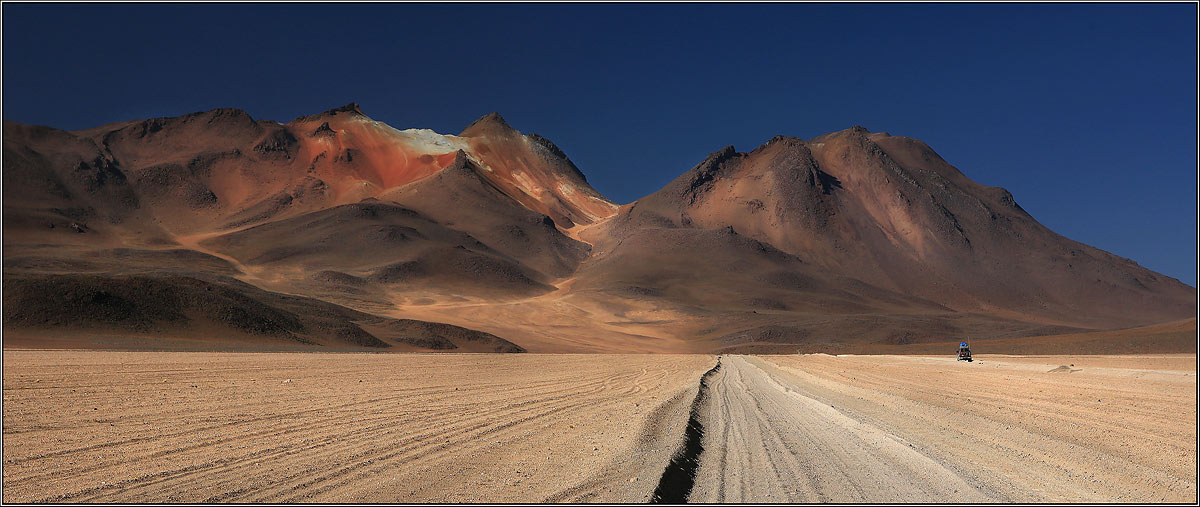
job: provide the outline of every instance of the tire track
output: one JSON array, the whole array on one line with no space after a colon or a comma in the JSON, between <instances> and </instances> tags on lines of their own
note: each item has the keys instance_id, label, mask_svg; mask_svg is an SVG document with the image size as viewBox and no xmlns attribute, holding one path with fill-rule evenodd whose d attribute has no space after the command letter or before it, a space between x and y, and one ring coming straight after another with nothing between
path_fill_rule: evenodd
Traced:
<instances>
[{"instance_id":1,"label":"tire track","mask_svg":"<svg viewBox=\"0 0 1200 507\"><path fill-rule=\"evenodd\" d=\"M893 439L931 458L991 497L1007 501L1041 502L1054 501L1163 501L1195 498L1194 466L1194 434L1195 421L1179 422L1176 414L1160 412L1145 419L1135 419L1131 414L1156 412L1155 407L1179 407L1175 412L1195 414L1195 379L1181 376L1167 382L1129 382L1108 374L1089 377L1084 372L1071 377L1048 375L989 361L987 366L948 363L930 364L920 358L898 357L813 356L752 357L748 360L797 393L831 406L857 422L878 427ZM1095 405L1077 403L1081 395L1110 400L1110 391L1122 393L1114 405L1098 412ZM1154 432L1178 435L1168 442L1152 434L1117 430L1129 424L1155 428ZM1163 469L1183 465L1168 474ZM1136 410L1123 410L1128 403Z\"/></svg>"},{"instance_id":2,"label":"tire track","mask_svg":"<svg viewBox=\"0 0 1200 507\"><path fill-rule=\"evenodd\" d=\"M648 478L666 462L640 456L639 432L654 407L684 390L712 359L701 356L577 356L294 354L121 353L56 351L5 352L5 388L4 410L6 428L54 428L37 432L16 431L5 435L4 498L11 501L76 502L419 501L506 499L513 501L547 497L565 483L580 481L607 484L592 497L636 500L604 477L622 457L639 454L640 467L618 471ZM636 494L648 496L650 482L640 482ZM61 365L83 362L78 372L65 371Z\"/></svg>"},{"instance_id":3,"label":"tire track","mask_svg":"<svg viewBox=\"0 0 1200 507\"><path fill-rule=\"evenodd\" d=\"M741 356L725 356L723 377L709 393L713 401L701 415L706 427L722 430L706 433L695 490L687 500L694 502L847 502L944 501L986 501L990 498L978 491L952 471L894 439L878 427L853 420L831 406L805 396L776 379Z\"/></svg>"},{"instance_id":4,"label":"tire track","mask_svg":"<svg viewBox=\"0 0 1200 507\"><path fill-rule=\"evenodd\" d=\"M335 435L321 434L325 442L301 448L284 448L273 454L265 456L256 456L254 462L242 463L238 461L222 460L215 465L227 465L223 468L191 467L182 474L165 476L155 482L128 484L121 493L128 493L137 488L148 486L159 486L169 481L187 479L187 485L205 477L193 477L199 473L207 472L211 475L228 474L230 466L238 469L260 464L279 457L328 447L334 443L347 446L354 445L357 441L346 437L357 436L359 440L374 440L390 436L395 431L379 431L408 423L420 422L435 425L457 416L452 412L447 412L436 416L425 414L414 414L409 418L397 420L388 415L383 415L369 419L358 419L359 423L365 422L378 423L365 428L356 427ZM485 416L507 417L516 409L525 409L530 404L571 398L577 395L572 389L562 389L560 395L547 397L543 395L533 397L529 400L490 410L478 415ZM470 422L442 427L442 431L455 433L473 431L488 424L483 422L467 428ZM309 469L282 479L287 481L315 473L318 469ZM288 428L288 434L303 431L308 434L315 434L313 430L321 428L293 428ZM327 427L344 427L339 418L331 418ZM384 452L404 444L398 443L378 450ZM422 434L404 440L407 442L420 439ZM267 435L273 439L285 433ZM585 387L593 387L598 383L584 384ZM167 488L161 491L170 492Z\"/></svg>"},{"instance_id":5,"label":"tire track","mask_svg":"<svg viewBox=\"0 0 1200 507\"><path fill-rule=\"evenodd\" d=\"M1195 373L1147 375L1131 370L1087 368L1070 376L1046 374L1042 365L1009 366L988 359L972 365L905 357L722 356L715 368L712 356L581 356L133 353L52 351L4 352L4 499L15 502L221 502L286 501L415 503L524 502L644 502L652 499L670 466L696 465L687 502L1097 501L1195 501ZM700 451L686 451L693 434L699 434Z\"/></svg>"},{"instance_id":6,"label":"tire track","mask_svg":"<svg viewBox=\"0 0 1200 507\"><path fill-rule=\"evenodd\" d=\"M602 382L600 389L582 393L570 393L555 397L541 399L516 405L521 410L498 410L496 416L506 421L497 425L490 420L464 428L451 426L441 431L455 435L457 440L471 442L478 438L549 415L585 405L588 401L580 402L555 404L547 408L541 406L552 402L567 400L575 400L581 396L607 390L607 382ZM322 476L288 487L291 492L306 488L341 477L357 468L373 464L377 461L384 461L399 457L414 460L425 456L419 454L412 456L404 455L405 451L438 447L434 442L423 445L418 444L409 449L395 450L403 446L399 444L372 449L367 452L381 455L363 460L366 454L349 457L361 460L334 470ZM282 492L267 496L254 498L256 502L278 501L285 503L295 503L298 497L284 497ZM520 413L539 411L535 415L516 417ZM319 489L299 496L305 497L321 493ZM287 487L278 484L278 488Z\"/></svg>"},{"instance_id":7,"label":"tire track","mask_svg":"<svg viewBox=\"0 0 1200 507\"><path fill-rule=\"evenodd\" d=\"M262 437L274 441L283 436L298 433L312 434L323 428L344 426L343 422L335 415L317 424L301 422L279 428L243 433L181 447L171 446L164 450L145 455L138 455L139 459L151 460L225 443L239 441L255 437ZM374 399L353 403L347 403L330 408L288 412L278 415L266 416L251 419L255 422L275 420L281 418L297 418L309 414L342 410L358 406L369 406L409 398L413 393ZM581 387L592 387L598 383L594 382L549 392L529 395L529 400L548 399L547 395L561 394L568 397ZM83 450L91 450L137 443L156 443L157 436L96 445ZM241 421L193 430L187 430L169 435L171 437L185 437L195 432L210 430L227 430ZM121 463L97 463L90 467L69 469L72 474L93 473ZM383 415L374 418L358 419L359 423L366 422L391 421L392 415ZM46 474L20 478L23 481L39 481L60 471L51 471ZM65 457L80 450L73 449L50 455L33 457L39 459L50 457ZM339 438L364 432L362 428L355 428L332 437ZM365 438L372 435L368 432L391 426L386 422L369 428ZM548 381L532 384L537 387L544 385L556 385L561 386L561 382ZM452 392L449 388L420 394L444 394ZM419 413L410 415L409 419L431 417L431 414ZM481 415L491 415L490 409ZM158 442L159 447L170 444ZM440 420L426 420L433 424ZM509 406L522 406L521 402ZM12 460L18 464L24 460ZM451 413L445 417L454 417ZM123 453L127 459L129 453Z\"/></svg>"}]
</instances>

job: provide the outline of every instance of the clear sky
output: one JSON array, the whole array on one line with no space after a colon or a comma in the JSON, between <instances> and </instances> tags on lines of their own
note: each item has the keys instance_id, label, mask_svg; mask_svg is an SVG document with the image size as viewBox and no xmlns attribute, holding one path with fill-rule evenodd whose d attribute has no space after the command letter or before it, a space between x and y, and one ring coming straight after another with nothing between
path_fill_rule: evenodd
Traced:
<instances>
[{"instance_id":1,"label":"clear sky","mask_svg":"<svg viewBox=\"0 0 1200 507\"><path fill-rule=\"evenodd\" d=\"M400 129L418 127L454 134L486 112L499 111L515 128L552 138L576 163L596 188L620 204L653 192L725 144L746 152L777 134L807 138L856 125L924 140L974 181L1007 188L1032 216L1062 235L1112 252L1195 286L1197 281L1196 4L754 4L584 4L566 5L492 4L241 4L189 5L3 4L3 118L73 130L121 120L184 114L219 107L239 107L256 117L283 121L357 101L368 115Z\"/></svg>"}]
</instances>

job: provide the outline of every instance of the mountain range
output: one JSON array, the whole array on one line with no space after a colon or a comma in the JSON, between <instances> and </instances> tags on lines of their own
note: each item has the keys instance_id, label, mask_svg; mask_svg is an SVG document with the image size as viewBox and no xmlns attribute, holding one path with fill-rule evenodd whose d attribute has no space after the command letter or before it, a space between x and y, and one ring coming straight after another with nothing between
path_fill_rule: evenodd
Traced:
<instances>
[{"instance_id":1,"label":"mountain range","mask_svg":"<svg viewBox=\"0 0 1200 507\"><path fill-rule=\"evenodd\" d=\"M1037 222L1005 189L976 184L920 140L855 127L811 139L778 136L748 152L719 148L661 189L632 203L617 205L595 190L566 154L546 137L517 131L495 112L482 117L456 135L390 128L352 104L283 123L256 119L239 109L220 109L177 117L131 121L74 131L3 122L3 264L5 345L185 348L598 352L835 351L867 346L900 346L972 338L986 340L1133 328L1189 319L1194 334L1196 289L1132 261L1063 237Z\"/></svg>"}]
</instances>

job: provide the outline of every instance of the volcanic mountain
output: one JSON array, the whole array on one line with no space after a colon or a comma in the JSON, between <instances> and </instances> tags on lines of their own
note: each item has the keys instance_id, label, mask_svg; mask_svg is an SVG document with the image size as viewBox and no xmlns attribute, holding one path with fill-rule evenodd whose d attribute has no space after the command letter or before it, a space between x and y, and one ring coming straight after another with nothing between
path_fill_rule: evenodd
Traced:
<instances>
[{"instance_id":1,"label":"volcanic mountain","mask_svg":"<svg viewBox=\"0 0 1200 507\"><path fill-rule=\"evenodd\" d=\"M775 247L822 273L839 275L960 312L1008 312L1049 324L1121 327L1187 316L1194 308L1195 289L1140 267L1136 263L1062 237L1045 228L1019 206L1007 190L975 184L920 141L856 127L807 141L780 136L746 154L729 147L714 153L661 190L626 207L604 226L604 237L625 238L648 229L685 229L708 230L721 228Z\"/></svg>"},{"instance_id":2,"label":"volcanic mountain","mask_svg":"<svg viewBox=\"0 0 1200 507\"><path fill-rule=\"evenodd\" d=\"M973 182L920 141L856 127L806 141L780 136L747 153L722 148L649 197L618 207L594 190L562 150L543 137L517 131L492 112L454 136L421 129L398 130L371 119L354 104L283 123L259 120L233 108L70 131L4 122L4 323L6 335L136 336L164 343L227 335L226 345L280 343L465 350L602 351L833 350L853 344L898 344L972 337L1010 337L1133 327L1192 317L1197 290L1127 260L1054 234L1019 207L1009 192Z\"/></svg>"},{"instance_id":3,"label":"volcanic mountain","mask_svg":"<svg viewBox=\"0 0 1200 507\"><path fill-rule=\"evenodd\" d=\"M553 143L537 135L521 135L496 114L484 116L458 136L443 136L427 130L399 131L369 118L354 104L285 123L255 120L241 110L221 109L178 117L119 123L76 132L4 123L4 274L21 297L5 297L5 325L64 324L54 315L31 316L34 298L54 299L41 289L79 282L84 297L104 301L81 304L80 312L97 311L95 324L82 316L70 322L117 329L127 327L140 302L123 288L134 282L120 276L173 276L183 273L260 300L245 291L263 286L306 295L331 290L373 310L371 292L389 309L386 292L398 286L401 292L425 287L435 291L482 295L492 300L526 296L554 290L546 283L573 271L589 250L587 245L566 237L559 229L604 219L617 209L588 185L583 176ZM172 319L175 325L222 318L193 316ZM318 341L330 333L293 325L316 336L296 339ZM119 317L106 317L105 305L122 307ZM281 273L301 273L300 278L280 284ZM76 279L86 273L97 274L85 282ZM348 341L332 335L327 341Z\"/></svg>"}]
</instances>

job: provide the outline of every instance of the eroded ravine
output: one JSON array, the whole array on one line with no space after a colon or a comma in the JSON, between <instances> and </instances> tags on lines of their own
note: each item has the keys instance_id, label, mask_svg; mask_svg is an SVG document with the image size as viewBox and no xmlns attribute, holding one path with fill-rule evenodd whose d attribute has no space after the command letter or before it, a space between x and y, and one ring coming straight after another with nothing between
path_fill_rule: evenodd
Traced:
<instances>
[{"instance_id":1,"label":"eroded ravine","mask_svg":"<svg viewBox=\"0 0 1200 507\"><path fill-rule=\"evenodd\" d=\"M701 377L698 391L692 403L682 445L667 465L651 498L651 503L659 503L674 504L685 503L694 486L700 456L703 451L704 426L701 420L701 411L708 396L710 378L720 371L721 364L719 356L716 365Z\"/></svg>"}]
</instances>

